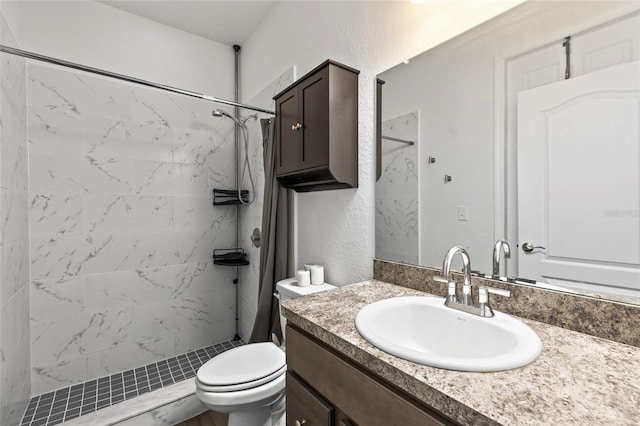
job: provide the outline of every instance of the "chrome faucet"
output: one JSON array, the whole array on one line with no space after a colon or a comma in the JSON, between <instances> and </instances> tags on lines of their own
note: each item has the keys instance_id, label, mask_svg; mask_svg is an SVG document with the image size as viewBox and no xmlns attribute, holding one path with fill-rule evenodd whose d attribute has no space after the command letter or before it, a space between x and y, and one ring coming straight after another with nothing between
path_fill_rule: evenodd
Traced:
<instances>
[{"instance_id":1,"label":"chrome faucet","mask_svg":"<svg viewBox=\"0 0 640 426\"><path fill-rule=\"evenodd\" d=\"M464 247L458 246L454 246L446 254L443 262L442 273L442 277L435 277L434 280L448 285L448 295L445 301L445 305L453 309L484 317L494 317L493 311L489 305L488 296L489 293L510 297L510 291L501 289L496 289L484 286L479 288L479 297L477 305L473 300L471 277L471 273L470 256ZM451 264L456 254L460 254L463 264L463 293L462 302L458 301L456 293L456 282L451 273ZM505 243L508 251L508 243L504 242ZM505 257L507 252L505 250Z\"/></svg>"},{"instance_id":2,"label":"chrome faucet","mask_svg":"<svg viewBox=\"0 0 640 426\"><path fill-rule=\"evenodd\" d=\"M463 294L462 305L471 306L473 305L471 290L471 273L470 256L464 247L458 246L454 246L446 253L443 263L442 274L446 277L451 275L451 264L453 259L456 254L460 254L463 264Z\"/></svg>"},{"instance_id":3,"label":"chrome faucet","mask_svg":"<svg viewBox=\"0 0 640 426\"><path fill-rule=\"evenodd\" d=\"M504 258L507 259L511 256L509 243L505 239L500 239L495 243L493 251L493 265L492 278L497 279L501 279L500 272L500 259L501 253L504 253Z\"/></svg>"}]
</instances>

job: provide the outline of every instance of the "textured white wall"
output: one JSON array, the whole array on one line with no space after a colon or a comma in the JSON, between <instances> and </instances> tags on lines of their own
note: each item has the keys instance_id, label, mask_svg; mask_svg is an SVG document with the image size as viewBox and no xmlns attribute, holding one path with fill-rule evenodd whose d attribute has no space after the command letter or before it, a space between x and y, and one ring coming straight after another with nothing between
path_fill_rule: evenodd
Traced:
<instances>
[{"instance_id":1,"label":"textured white wall","mask_svg":"<svg viewBox=\"0 0 640 426\"><path fill-rule=\"evenodd\" d=\"M23 48L23 2L14 0L12 1L0 0L0 9L4 19L4 23L8 28L16 42L17 46L13 46ZM10 44L9 40L6 39L1 42L4 44Z\"/></svg>"},{"instance_id":2,"label":"textured white wall","mask_svg":"<svg viewBox=\"0 0 640 426\"><path fill-rule=\"evenodd\" d=\"M94 1L54 1L23 1L24 19L23 24L24 42L22 48L46 55L193 91L200 92L223 98L231 98L233 94L233 51L231 47L140 17Z\"/></svg>"},{"instance_id":3,"label":"textured white wall","mask_svg":"<svg viewBox=\"0 0 640 426\"><path fill-rule=\"evenodd\" d=\"M359 189L318 192L297 195L297 253L298 267L305 263L313 262L326 265L326 281L340 285L371 278L375 246L374 235L374 214L375 146L374 138L375 76L406 58L411 57L448 39L522 2L522 0L484 2L469 1L449 2L429 2L419 5L408 2L282 2L277 4L243 47L243 68L242 79L244 98L248 99L289 67L296 66L297 76L301 76L326 59L331 58L360 70L359 84Z\"/></svg>"}]
</instances>

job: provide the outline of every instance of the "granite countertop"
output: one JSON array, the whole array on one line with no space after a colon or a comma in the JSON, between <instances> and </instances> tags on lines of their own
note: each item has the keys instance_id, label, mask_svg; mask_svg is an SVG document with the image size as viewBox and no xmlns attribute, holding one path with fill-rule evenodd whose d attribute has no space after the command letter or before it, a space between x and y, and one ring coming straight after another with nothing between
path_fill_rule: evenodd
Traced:
<instances>
[{"instance_id":1,"label":"granite countertop","mask_svg":"<svg viewBox=\"0 0 640 426\"><path fill-rule=\"evenodd\" d=\"M367 369L449 417L465 425L497 424L508 425L601 425L605 424L636 425L640 424L640 348L595 337L534 321L520 319L537 333L543 344L542 354L532 363L519 369L490 373L475 373L452 371L425 366L401 359L381 351L364 340L355 328L355 317L358 311L369 303L396 296L428 295L426 293L376 280L372 280L284 302L283 313L288 320Z\"/></svg>"}]
</instances>

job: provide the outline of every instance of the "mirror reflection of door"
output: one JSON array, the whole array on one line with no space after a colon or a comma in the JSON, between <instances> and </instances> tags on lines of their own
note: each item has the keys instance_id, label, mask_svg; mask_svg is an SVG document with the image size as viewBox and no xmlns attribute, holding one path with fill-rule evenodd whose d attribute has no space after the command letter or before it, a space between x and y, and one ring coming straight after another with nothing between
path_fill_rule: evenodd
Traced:
<instances>
[{"instance_id":1,"label":"mirror reflection of door","mask_svg":"<svg viewBox=\"0 0 640 426\"><path fill-rule=\"evenodd\" d=\"M569 64L567 64L567 50L561 38L549 45L538 48L510 59L506 62L507 84L507 163L506 191L507 195L507 236L512 245L528 242L518 237L518 204L521 197L518 191L517 152L517 110L516 103L520 92L564 81L567 65L569 65L572 80L610 67L640 59L640 16L636 13L625 17L590 28L571 37L569 49ZM520 270L520 258L527 253L521 249L512 251L510 274L531 279L537 279ZM587 288L599 294L605 290L601 288ZM554 229L562 234L563 229ZM535 246L545 246L536 242ZM581 281L577 276L574 281Z\"/></svg>"},{"instance_id":2,"label":"mirror reflection of door","mask_svg":"<svg viewBox=\"0 0 640 426\"><path fill-rule=\"evenodd\" d=\"M541 282L573 288L596 290L604 288L622 294L640 291L640 61L610 67L582 76L521 92L518 97L518 219L520 251L520 273ZM541 247L524 251L524 243Z\"/></svg>"}]
</instances>

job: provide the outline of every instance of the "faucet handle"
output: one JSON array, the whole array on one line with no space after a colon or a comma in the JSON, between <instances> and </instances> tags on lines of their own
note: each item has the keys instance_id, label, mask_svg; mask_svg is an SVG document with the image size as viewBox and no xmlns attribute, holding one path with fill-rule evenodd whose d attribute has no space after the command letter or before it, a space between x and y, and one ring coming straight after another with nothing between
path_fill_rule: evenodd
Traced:
<instances>
[{"instance_id":1,"label":"faucet handle","mask_svg":"<svg viewBox=\"0 0 640 426\"><path fill-rule=\"evenodd\" d=\"M490 293L495 294L506 297L510 297L510 291L508 290L499 289L485 286L481 286L479 289L478 300L478 305L477 305L480 310L480 316L487 317L493 317L494 313L489 305L488 294Z\"/></svg>"},{"instance_id":2,"label":"faucet handle","mask_svg":"<svg viewBox=\"0 0 640 426\"><path fill-rule=\"evenodd\" d=\"M488 303L488 293L499 295L505 297L510 297L512 293L508 290L494 288L485 286L481 286L479 289L479 296L478 303Z\"/></svg>"},{"instance_id":3,"label":"faucet handle","mask_svg":"<svg viewBox=\"0 0 640 426\"><path fill-rule=\"evenodd\" d=\"M489 293L499 295L505 297L509 297L512 295L511 294L510 290L501 289L490 287L486 287L488 292Z\"/></svg>"},{"instance_id":4,"label":"faucet handle","mask_svg":"<svg viewBox=\"0 0 640 426\"><path fill-rule=\"evenodd\" d=\"M447 279L443 277L439 276L435 276L434 281L444 284L448 284L448 289L447 302L449 303L453 303L457 302L456 289L456 282L452 279Z\"/></svg>"}]
</instances>

